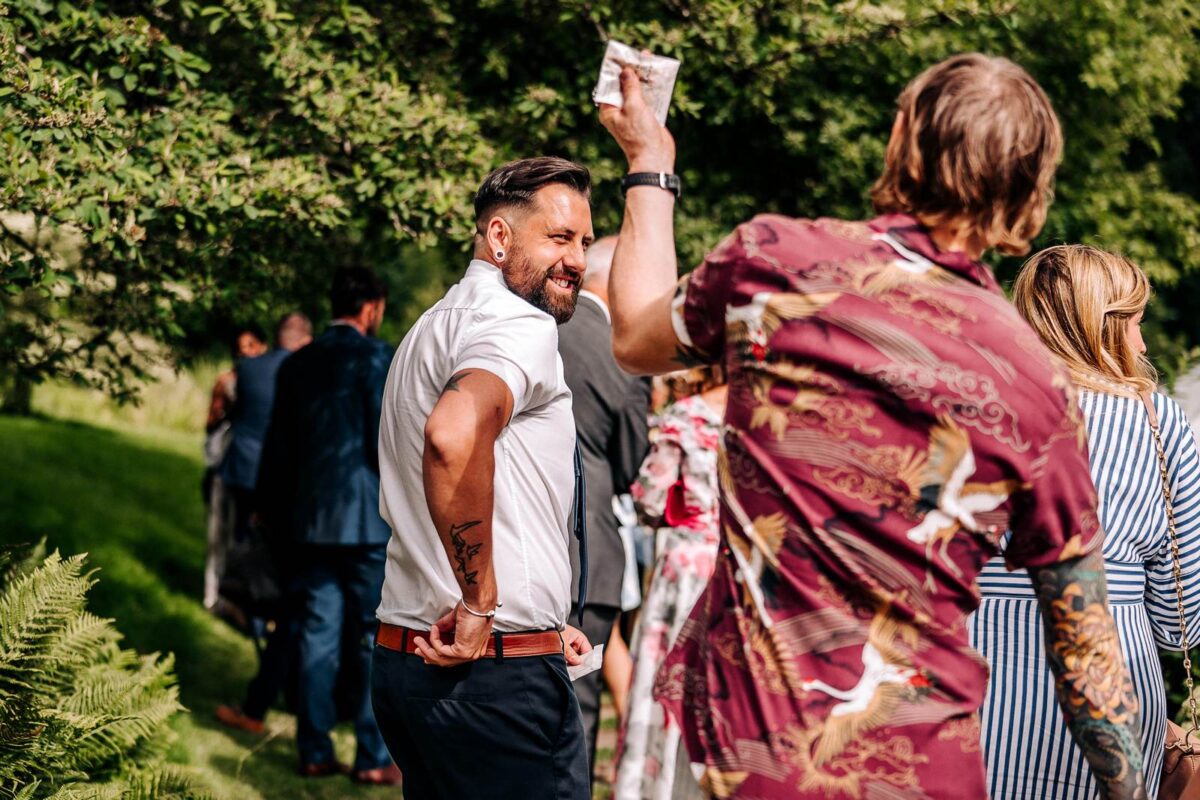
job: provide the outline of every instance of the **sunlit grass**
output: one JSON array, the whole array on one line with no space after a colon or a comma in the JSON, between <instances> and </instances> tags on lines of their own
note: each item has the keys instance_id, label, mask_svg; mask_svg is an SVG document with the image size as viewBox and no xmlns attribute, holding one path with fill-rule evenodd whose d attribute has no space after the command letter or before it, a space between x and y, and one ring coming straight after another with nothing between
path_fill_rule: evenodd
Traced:
<instances>
[{"instance_id":1,"label":"sunlit grass","mask_svg":"<svg viewBox=\"0 0 1200 800\"><path fill-rule=\"evenodd\" d=\"M146 424L127 434L115 429L117 417L107 418L112 428L61 420L0 417L0 542L34 541L46 536L48 548L68 553L87 552L98 581L90 596L89 609L114 619L127 644L143 652L174 652L182 700L191 713L176 716L172 726L180 736L170 752L173 759L194 769L228 800L283 798L399 798L396 789L363 789L341 777L307 781L297 776L293 716L272 711L265 738L229 732L212 720L216 703L240 700L256 665L250 641L204 611L200 602L205 549L204 516L199 489L202 467L199 455L199 434ZM336 738L340 758L352 760L352 735L343 729Z\"/></svg>"},{"instance_id":2,"label":"sunlit grass","mask_svg":"<svg viewBox=\"0 0 1200 800\"><path fill-rule=\"evenodd\" d=\"M219 373L230 365L214 362L203 362L179 372L164 368L154 372L153 379L142 386L137 403L120 405L99 391L63 382L48 382L34 387L33 408L36 413L57 419L80 421L93 425L153 437L155 441L178 450L183 449L190 451L199 446L202 437L212 388Z\"/></svg>"},{"instance_id":3,"label":"sunlit grass","mask_svg":"<svg viewBox=\"0 0 1200 800\"><path fill-rule=\"evenodd\" d=\"M296 776L295 718L277 710L267 716L268 733L261 737L226 730L211 716L217 703L241 700L256 663L250 641L206 612L200 602L205 551L204 509L200 498L201 445L210 389L220 369L213 363L189 372L162 374L158 382L145 386L141 406L121 406L93 391L62 384L44 384L34 391L36 419L0 417L0 543L47 539L47 546L67 554L86 552L99 580L90 597L90 609L115 620L127 644L143 652L174 652L182 699L190 713L178 715L171 725L178 734L170 758L193 769L224 798L239 800L365 798L401 798L397 789L363 789L342 778L306 780ZM334 737L340 761L353 761L353 735L344 725ZM612 746L599 747L600 774L611 770ZM608 739L615 722L607 702L602 724ZM596 798L610 797L610 789L601 780L595 785Z\"/></svg>"}]
</instances>

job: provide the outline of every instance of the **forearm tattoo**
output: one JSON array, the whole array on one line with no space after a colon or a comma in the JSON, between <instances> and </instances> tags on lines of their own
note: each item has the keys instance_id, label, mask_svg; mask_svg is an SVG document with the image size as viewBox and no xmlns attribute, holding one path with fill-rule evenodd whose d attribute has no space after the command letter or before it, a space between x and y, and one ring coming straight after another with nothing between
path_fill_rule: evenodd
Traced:
<instances>
[{"instance_id":1,"label":"forearm tattoo","mask_svg":"<svg viewBox=\"0 0 1200 800\"><path fill-rule=\"evenodd\" d=\"M483 543L470 543L463 534L482 523L478 520L456 524L451 526L450 531L451 542L454 552L455 570L462 574L465 585L475 585L478 570L469 570L470 562L478 555L483 546Z\"/></svg>"},{"instance_id":2,"label":"forearm tattoo","mask_svg":"<svg viewBox=\"0 0 1200 800\"><path fill-rule=\"evenodd\" d=\"M1138 702L1123 659L1115 626L1108 609L1102 556L1096 552L1061 564L1029 570L1045 622L1047 655L1054 676L1059 703L1072 735L1088 761L1104 799L1146 799L1138 719Z\"/></svg>"}]
</instances>

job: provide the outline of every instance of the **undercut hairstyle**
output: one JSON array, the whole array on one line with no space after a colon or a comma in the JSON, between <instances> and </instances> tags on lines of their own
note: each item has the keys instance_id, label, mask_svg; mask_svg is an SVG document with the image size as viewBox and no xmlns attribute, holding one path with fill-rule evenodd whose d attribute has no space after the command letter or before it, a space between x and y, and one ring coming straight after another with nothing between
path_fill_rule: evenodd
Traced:
<instances>
[{"instance_id":1,"label":"undercut hairstyle","mask_svg":"<svg viewBox=\"0 0 1200 800\"><path fill-rule=\"evenodd\" d=\"M1137 351L1129 342L1128 321L1144 310L1151 296L1151 286L1145 273L1127 257L1085 245L1060 245L1038 252L1024 264L1014 283L1013 300L1018 311L1052 352L1067 365L1076 384L1101 392L1130 395L1154 390L1157 379L1156 371L1145 355Z\"/></svg>"},{"instance_id":2,"label":"undercut hairstyle","mask_svg":"<svg viewBox=\"0 0 1200 800\"><path fill-rule=\"evenodd\" d=\"M883 173L870 192L875 208L881 213L911 213L929 228L958 221L968 224L987 249L995 248L1007 254L1024 255L1043 226L1053 191L1053 178L1063 147L1062 129L1045 92L1025 70L1007 59L974 53L954 56L930 68L910 82L899 97L899 129L887 147Z\"/></svg>"},{"instance_id":3,"label":"undercut hairstyle","mask_svg":"<svg viewBox=\"0 0 1200 800\"><path fill-rule=\"evenodd\" d=\"M484 226L501 208L513 208L526 209L532 206L534 196L540 189L553 184L563 184L590 199L591 177L587 168L563 158L553 156L528 158L506 164L492 171L484 180L474 198L476 233L482 235Z\"/></svg>"},{"instance_id":4,"label":"undercut hairstyle","mask_svg":"<svg viewBox=\"0 0 1200 800\"><path fill-rule=\"evenodd\" d=\"M387 298L387 288L383 281L371 270L365 267L355 266L339 268L334 277L330 292L331 315L335 319L356 316L366 303Z\"/></svg>"}]
</instances>

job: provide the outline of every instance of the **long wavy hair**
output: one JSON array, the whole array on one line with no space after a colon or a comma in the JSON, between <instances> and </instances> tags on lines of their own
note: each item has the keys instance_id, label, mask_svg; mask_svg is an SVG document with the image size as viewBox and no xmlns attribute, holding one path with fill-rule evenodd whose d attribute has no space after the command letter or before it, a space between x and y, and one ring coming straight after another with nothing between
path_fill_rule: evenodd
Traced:
<instances>
[{"instance_id":1,"label":"long wavy hair","mask_svg":"<svg viewBox=\"0 0 1200 800\"><path fill-rule=\"evenodd\" d=\"M964 222L985 247L1018 256L1029 252L1029 243L1042 228L1053 193L1053 180L1064 142L1059 122L1045 92L1025 70L1007 59L972 53L955 55L927 69L909 83L900 96L897 121L885 155L885 168L870 194L879 213L908 213L929 227Z\"/></svg>"},{"instance_id":2,"label":"long wavy hair","mask_svg":"<svg viewBox=\"0 0 1200 800\"><path fill-rule=\"evenodd\" d=\"M1112 394L1134 394L1155 389L1158 374L1147 358L1132 347L1127 330L1128 320L1144 311L1151 295L1151 287L1145 272L1124 256L1085 245L1062 245L1048 248L1034 255L1022 266L1014 285L1014 302L1018 311L1055 355L1065 362L1075 382L1083 387Z\"/></svg>"}]
</instances>

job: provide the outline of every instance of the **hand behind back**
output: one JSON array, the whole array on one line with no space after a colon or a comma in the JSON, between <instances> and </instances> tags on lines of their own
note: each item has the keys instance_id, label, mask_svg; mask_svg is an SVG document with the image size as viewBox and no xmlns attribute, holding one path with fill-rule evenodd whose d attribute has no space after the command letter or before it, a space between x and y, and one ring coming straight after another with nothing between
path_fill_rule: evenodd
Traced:
<instances>
[{"instance_id":1,"label":"hand behind back","mask_svg":"<svg viewBox=\"0 0 1200 800\"><path fill-rule=\"evenodd\" d=\"M428 639L415 637L416 653L428 664L446 667L455 666L476 660L483 656L492 631L492 619L471 614L464 609L458 602L453 609L433 624Z\"/></svg>"}]
</instances>

